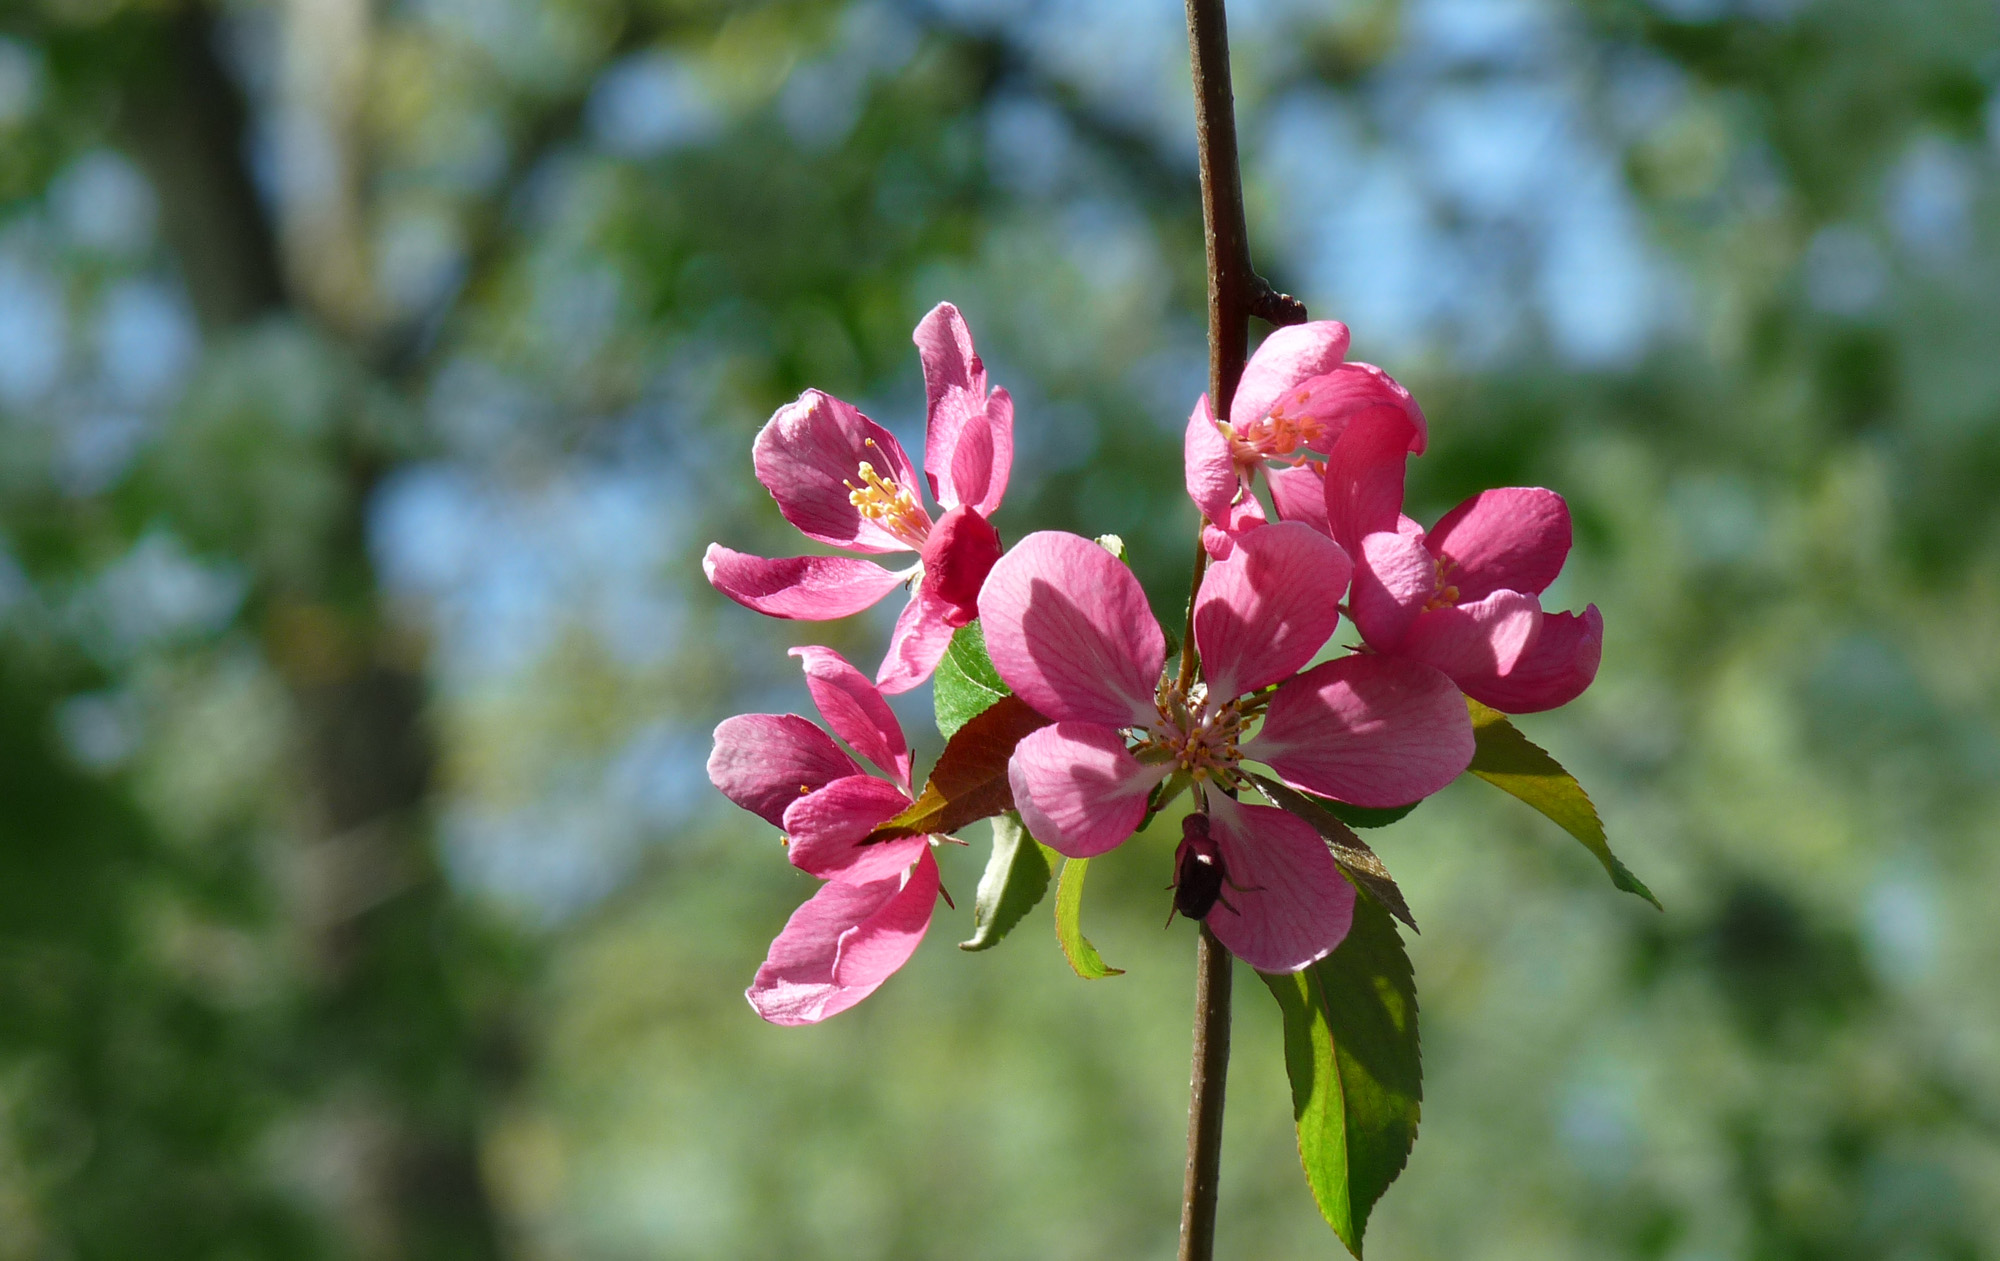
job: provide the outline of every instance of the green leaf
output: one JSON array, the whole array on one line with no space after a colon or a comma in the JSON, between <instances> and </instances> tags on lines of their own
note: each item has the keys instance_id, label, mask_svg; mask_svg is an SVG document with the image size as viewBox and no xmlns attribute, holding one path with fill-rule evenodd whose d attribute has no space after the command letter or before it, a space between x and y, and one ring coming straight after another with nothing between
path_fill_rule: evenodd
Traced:
<instances>
[{"instance_id":1,"label":"green leaf","mask_svg":"<svg viewBox=\"0 0 2000 1261\"><path fill-rule=\"evenodd\" d=\"M1109 967L1080 930L1080 911L1083 887L1089 859L1064 859L1059 879L1055 914L1057 939L1065 956L1078 976L1085 979L1096 979L1123 974L1123 969Z\"/></svg>"},{"instance_id":2,"label":"green leaf","mask_svg":"<svg viewBox=\"0 0 2000 1261\"><path fill-rule=\"evenodd\" d=\"M916 835L951 833L975 821L1001 814L1014 808L1007 765L1016 744L1029 733L1050 723L1018 697L1006 696L965 723L952 735L919 796L909 808L875 828L862 843L871 843Z\"/></svg>"},{"instance_id":3,"label":"green leaf","mask_svg":"<svg viewBox=\"0 0 2000 1261\"><path fill-rule=\"evenodd\" d=\"M1329 811L1331 801L1299 792L1275 780L1254 772L1245 772L1246 776L1266 799L1313 826L1327 844L1336 863L1352 882L1375 898L1395 916L1415 931L1417 926L1405 899L1386 867L1370 847Z\"/></svg>"},{"instance_id":4,"label":"green leaf","mask_svg":"<svg viewBox=\"0 0 2000 1261\"><path fill-rule=\"evenodd\" d=\"M1551 755L1527 739L1502 713L1467 698L1477 747L1468 771L1520 799L1563 827L1598 859L1617 888L1635 894L1664 910L1656 896L1612 853L1603 824L1583 787Z\"/></svg>"},{"instance_id":5,"label":"green leaf","mask_svg":"<svg viewBox=\"0 0 2000 1261\"><path fill-rule=\"evenodd\" d=\"M1043 898L1051 877L1050 863L1043 847L1029 836L1018 814L1011 811L993 818L993 851L977 889L974 907L974 933L970 939L959 944L963 951L983 951L995 945Z\"/></svg>"},{"instance_id":6,"label":"green leaf","mask_svg":"<svg viewBox=\"0 0 2000 1261\"><path fill-rule=\"evenodd\" d=\"M1364 808L1324 798L1314 797L1315 802L1328 812L1350 827L1368 829L1384 827L1405 817L1421 804L1421 800L1398 807L1386 808Z\"/></svg>"},{"instance_id":7,"label":"green leaf","mask_svg":"<svg viewBox=\"0 0 2000 1261\"><path fill-rule=\"evenodd\" d=\"M971 719L1011 693L992 664L985 648L981 626L976 620L956 630L934 673L934 710L939 731L948 740Z\"/></svg>"},{"instance_id":8,"label":"green leaf","mask_svg":"<svg viewBox=\"0 0 2000 1261\"><path fill-rule=\"evenodd\" d=\"M1319 1210L1357 1259L1371 1208L1404 1168L1415 1142L1421 1113L1422 1081L1414 974L1397 931L1387 912L1368 898L1357 898L1351 932L1331 955L1297 974L1262 976L1283 1011L1286 1066L1291 1085L1301 1161Z\"/></svg>"}]
</instances>

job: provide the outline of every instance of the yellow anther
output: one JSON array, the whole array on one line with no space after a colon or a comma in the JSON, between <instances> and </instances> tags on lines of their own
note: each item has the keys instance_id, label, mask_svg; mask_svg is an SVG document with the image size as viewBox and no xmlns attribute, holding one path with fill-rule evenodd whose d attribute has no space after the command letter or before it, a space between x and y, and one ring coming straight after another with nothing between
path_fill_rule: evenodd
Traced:
<instances>
[{"instance_id":1,"label":"yellow anther","mask_svg":"<svg viewBox=\"0 0 2000 1261\"><path fill-rule=\"evenodd\" d=\"M1440 556L1436 561L1435 583L1434 593L1425 604L1426 611L1456 606L1461 597L1460 589L1450 581L1450 577L1457 567L1456 562L1450 558Z\"/></svg>"},{"instance_id":2,"label":"yellow anther","mask_svg":"<svg viewBox=\"0 0 2000 1261\"><path fill-rule=\"evenodd\" d=\"M892 479L882 477L870 462L861 461L856 470L863 485L857 486L851 480L843 483L850 489L849 500L863 518L876 522L886 531L914 547L921 547L930 527L929 519L914 496Z\"/></svg>"}]
</instances>

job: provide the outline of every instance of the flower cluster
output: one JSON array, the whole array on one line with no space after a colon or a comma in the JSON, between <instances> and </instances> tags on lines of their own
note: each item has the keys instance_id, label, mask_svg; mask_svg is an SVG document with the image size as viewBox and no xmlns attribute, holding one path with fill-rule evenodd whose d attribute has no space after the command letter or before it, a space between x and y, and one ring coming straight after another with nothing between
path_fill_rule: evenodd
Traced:
<instances>
[{"instance_id":1,"label":"flower cluster","mask_svg":"<svg viewBox=\"0 0 2000 1261\"><path fill-rule=\"evenodd\" d=\"M755 470L785 517L811 539L856 553L916 552L902 571L849 555L767 560L711 545L704 568L718 591L769 616L822 620L858 613L901 585L911 593L873 682L828 648L797 648L812 697L833 733L884 776L870 775L821 728L796 715L741 715L719 726L708 772L721 792L784 831L791 862L827 882L784 926L748 994L759 1014L781 1024L816 1022L860 1001L908 959L925 932L941 885L931 846L944 838L903 822L944 819L959 772L916 790L906 737L883 697L928 680L960 629L977 618L993 674L1032 713L979 801L985 816L1013 809L1034 839L1071 860L1109 852L1182 794L1192 805L1175 858L1176 906L1261 972L1292 973L1326 957L1348 932L1358 893L1312 813L1315 803L1378 809L1407 806L1445 787L1472 763L1476 740L1466 698L1504 713L1549 709L1576 697L1595 676L1603 627L1599 612L1545 613L1539 601L1566 559L1571 527L1562 498L1543 489L1486 490L1426 529L1402 513L1405 465L1427 445L1426 419L1406 390L1375 366L1346 361L1347 328L1325 320L1275 331L1249 362L1224 421L1200 398L1185 437L1186 488L1202 514L1205 566L1188 612L1188 645L1173 655L1135 575L1101 543L1063 532L1032 532L1007 549L989 519L1003 499L1012 457L1012 399L990 386L959 311L941 304L916 327L928 405L923 483L896 439L849 404L813 390L777 412L754 443ZM1328 653L1345 615L1361 643Z\"/></svg>"}]
</instances>

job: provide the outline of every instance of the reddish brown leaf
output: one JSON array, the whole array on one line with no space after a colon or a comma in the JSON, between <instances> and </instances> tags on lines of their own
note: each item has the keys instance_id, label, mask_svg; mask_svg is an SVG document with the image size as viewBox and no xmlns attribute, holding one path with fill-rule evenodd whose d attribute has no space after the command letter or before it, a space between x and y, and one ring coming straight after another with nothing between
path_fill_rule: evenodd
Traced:
<instances>
[{"instance_id":1,"label":"reddish brown leaf","mask_svg":"<svg viewBox=\"0 0 2000 1261\"><path fill-rule=\"evenodd\" d=\"M951 833L975 821L1001 814L1014 807L1008 776L1008 762L1015 745L1027 735L1051 722L1019 698L1012 695L1003 697L964 724L949 740L921 793L908 809L878 827L867 839L868 843L930 833Z\"/></svg>"}]
</instances>

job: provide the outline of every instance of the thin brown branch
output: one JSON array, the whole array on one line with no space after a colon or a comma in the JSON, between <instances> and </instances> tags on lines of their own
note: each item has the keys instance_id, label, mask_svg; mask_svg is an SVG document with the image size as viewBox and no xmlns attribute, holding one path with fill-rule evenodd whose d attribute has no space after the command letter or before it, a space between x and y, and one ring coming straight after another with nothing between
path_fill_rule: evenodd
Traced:
<instances>
[{"instance_id":1,"label":"thin brown branch","mask_svg":"<svg viewBox=\"0 0 2000 1261\"><path fill-rule=\"evenodd\" d=\"M1269 289L1252 269L1243 206L1223 0L1186 0L1202 198L1208 286L1209 396L1217 418L1225 417L1246 362L1249 317ZM1187 1157L1179 1250L1180 1261L1212 1261L1230 1031L1232 958L1204 924L1199 934ZM1208 557L1198 540L1180 675L1183 691L1192 680L1194 660L1192 608Z\"/></svg>"},{"instance_id":2,"label":"thin brown branch","mask_svg":"<svg viewBox=\"0 0 2000 1261\"><path fill-rule=\"evenodd\" d=\"M1188 1156L1185 1175L1179 1261L1211 1261L1219 1185L1221 1145L1231 1025L1232 956L1204 923L1200 928L1197 959Z\"/></svg>"}]
</instances>

